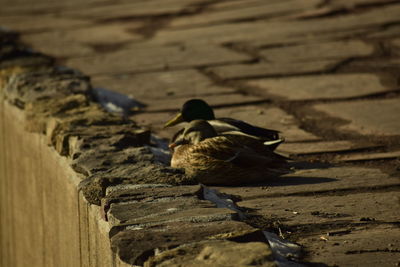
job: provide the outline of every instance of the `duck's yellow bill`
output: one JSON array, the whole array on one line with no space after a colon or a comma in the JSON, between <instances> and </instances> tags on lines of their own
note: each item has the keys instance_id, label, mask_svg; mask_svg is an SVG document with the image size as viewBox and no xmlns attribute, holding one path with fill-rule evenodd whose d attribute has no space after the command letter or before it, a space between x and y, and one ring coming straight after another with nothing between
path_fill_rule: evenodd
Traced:
<instances>
[{"instance_id":1,"label":"duck's yellow bill","mask_svg":"<svg viewBox=\"0 0 400 267\"><path fill-rule=\"evenodd\" d=\"M164 126L164 128L170 127L178 124L182 122L184 122L183 118L181 113L178 113L175 117L167 122Z\"/></svg>"}]
</instances>

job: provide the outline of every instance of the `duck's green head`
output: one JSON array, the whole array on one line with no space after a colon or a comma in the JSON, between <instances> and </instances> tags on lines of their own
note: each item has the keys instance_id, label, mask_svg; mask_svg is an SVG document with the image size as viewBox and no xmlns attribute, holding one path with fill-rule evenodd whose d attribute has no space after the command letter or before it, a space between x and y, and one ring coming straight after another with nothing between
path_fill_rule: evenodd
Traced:
<instances>
[{"instance_id":1,"label":"duck's green head","mask_svg":"<svg viewBox=\"0 0 400 267\"><path fill-rule=\"evenodd\" d=\"M214 113L212 109L204 100L198 99L192 99L187 101L183 104L183 105L180 112L172 119L167 122L164 126L164 127L168 127L173 126L182 122L190 122L194 120L210 120L215 119Z\"/></svg>"}]
</instances>

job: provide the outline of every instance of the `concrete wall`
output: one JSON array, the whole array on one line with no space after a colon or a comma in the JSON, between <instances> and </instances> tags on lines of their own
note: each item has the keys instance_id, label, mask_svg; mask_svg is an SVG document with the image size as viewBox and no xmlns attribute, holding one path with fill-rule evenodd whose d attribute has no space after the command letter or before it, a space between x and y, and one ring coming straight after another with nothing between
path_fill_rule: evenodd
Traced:
<instances>
[{"instance_id":1,"label":"concrete wall","mask_svg":"<svg viewBox=\"0 0 400 267\"><path fill-rule=\"evenodd\" d=\"M100 218L99 206L89 205L77 189L77 185L80 180L67 162L67 158L61 156L48 144L44 135L36 133L30 133L24 130L25 120L23 111L1 100L0 135L0 164L1 175L0 179L1 259L1 266L125 266L116 260L110 248L110 240L108 236L108 224Z\"/></svg>"}]
</instances>

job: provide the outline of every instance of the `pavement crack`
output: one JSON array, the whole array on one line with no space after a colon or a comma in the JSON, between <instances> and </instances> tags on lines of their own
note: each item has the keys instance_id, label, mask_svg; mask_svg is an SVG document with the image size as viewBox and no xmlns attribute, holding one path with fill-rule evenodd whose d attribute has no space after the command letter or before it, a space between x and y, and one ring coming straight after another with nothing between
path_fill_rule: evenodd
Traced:
<instances>
[{"instance_id":1,"label":"pavement crack","mask_svg":"<svg viewBox=\"0 0 400 267\"><path fill-rule=\"evenodd\" d=\"M288 193L273 193L266 195L254 195L250 197L243 198L243 201L258 199L269 198L283 197L298 196L308 197L309 196L315 197L336 196L343 196L351 194L363 193L368 192L400 192L400 182L395 184L383 185L359 187L348 188L338 189L334 189L315 191L302 192Z\"/></svg>"},{"instance_id":2,"label":"pavement crack","mask_svg":"<svg viewBox=\"0 0 400 267\"><path fill-rule=\"evenodd\" d=\"M184 17L198 14L203 12L213 1L208 0L198 3L190 4L184 7L182 10L174 12L167 12L163 14L159 14L155 15L149 14L138 15L122 16L116 18L112 18L100 19L95 22L100 23L108 23L138 21L145 23L143 26L130 31L141 35L146 39L150 39L159 31L167 27L174 18Z\"/></svg>"},{"instance_id":3,"label":"pavement crack","mask_svg":"<svg viewBox=\"0 0 400 267\"><path fill-rule=\"evenodd\" d=\"M400 249L385 248L383 249L377 249L359 250L349 250L344 253L346 254L357 254L372 253L381 252L396 253L400 253Z\"/></svg>"},{"instance_id":4,"label":"pavement crack","mask_svg":"<svg viewBox=\"0 0 400 267\"><path fill-rule=\"evenodd\" d=\"M375 8L383 7L391 5L395 5L399 3L397 0L378 1L370 2L361 2L353 4L335 4L335 1L326 0L316 7L322 12L316 12L313 14L308 14L300 18L304 20L308 20L324 18L329 18L349 15L357 13L361 13L369 10Z\"/></svg>"},{"instance_id":5,"label":"pavement crack","mask_svg":"<svg viewBox=\"0 0 400 267\"><path fill-rule=\"evenodd\" d=\"M259 50L254 49L246 44L234 43L229 42L222 45L224 47L233 51L240 53L245 54L253 58L254 58L255 61L259 61L261 57L258 51Z\"/></svg>"}]
</instances>

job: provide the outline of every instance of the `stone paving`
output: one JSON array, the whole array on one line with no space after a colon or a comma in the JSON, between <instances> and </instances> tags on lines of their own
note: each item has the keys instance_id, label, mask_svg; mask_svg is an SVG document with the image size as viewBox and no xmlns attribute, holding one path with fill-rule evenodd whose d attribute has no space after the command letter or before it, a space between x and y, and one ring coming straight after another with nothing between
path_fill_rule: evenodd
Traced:
<instances>
[{"instance_id":1,"label":"stone paving","mask_svg":"<svg viewBox=\"0 0 400 267\"><path fill-rule=\"evenodd\" d=\"M292 0L277 1L251 0L213 1L198 0L104 1L100 0L59 2L40 0L30 4L20 1L9 3L0 9L0 25L21 32L21 39L33 49L54 57L58 63L77 69L90 76L93 86L104 88L127 95L145 105L143 109L131 111L129 117L140 125L147 127L160 137L169 138L177 129L162 130L162 126L179 108L185 100L196 97L204 99L214 106L217 116L238 118L260 126L280 130L287 141L278 149L294 159L296 171L282 178L279 183L237 187L217 187L218 191L237 196L239 206L248 209L249 224L257 228L271 230L272 225L284 237L301 244L305 249L304 263L334 266L395 266L400 264L399 198L400 184L400 118L400 3L392 0L356 0L314 1ZM147 208L154 212L154 208L138 203L122 207L128 212L136 205L145 213ZM116 224L130 221L117 211L118 217L108 218ZM189 202L182 212L200 206ZM161 257L152 261L167 265L167 261ZM226 210L219 212L224 216L230 216ZM122 206L114 206L111 214ZM216 243L207 246L223 246Z\"/></svg>"}]
</instances>

